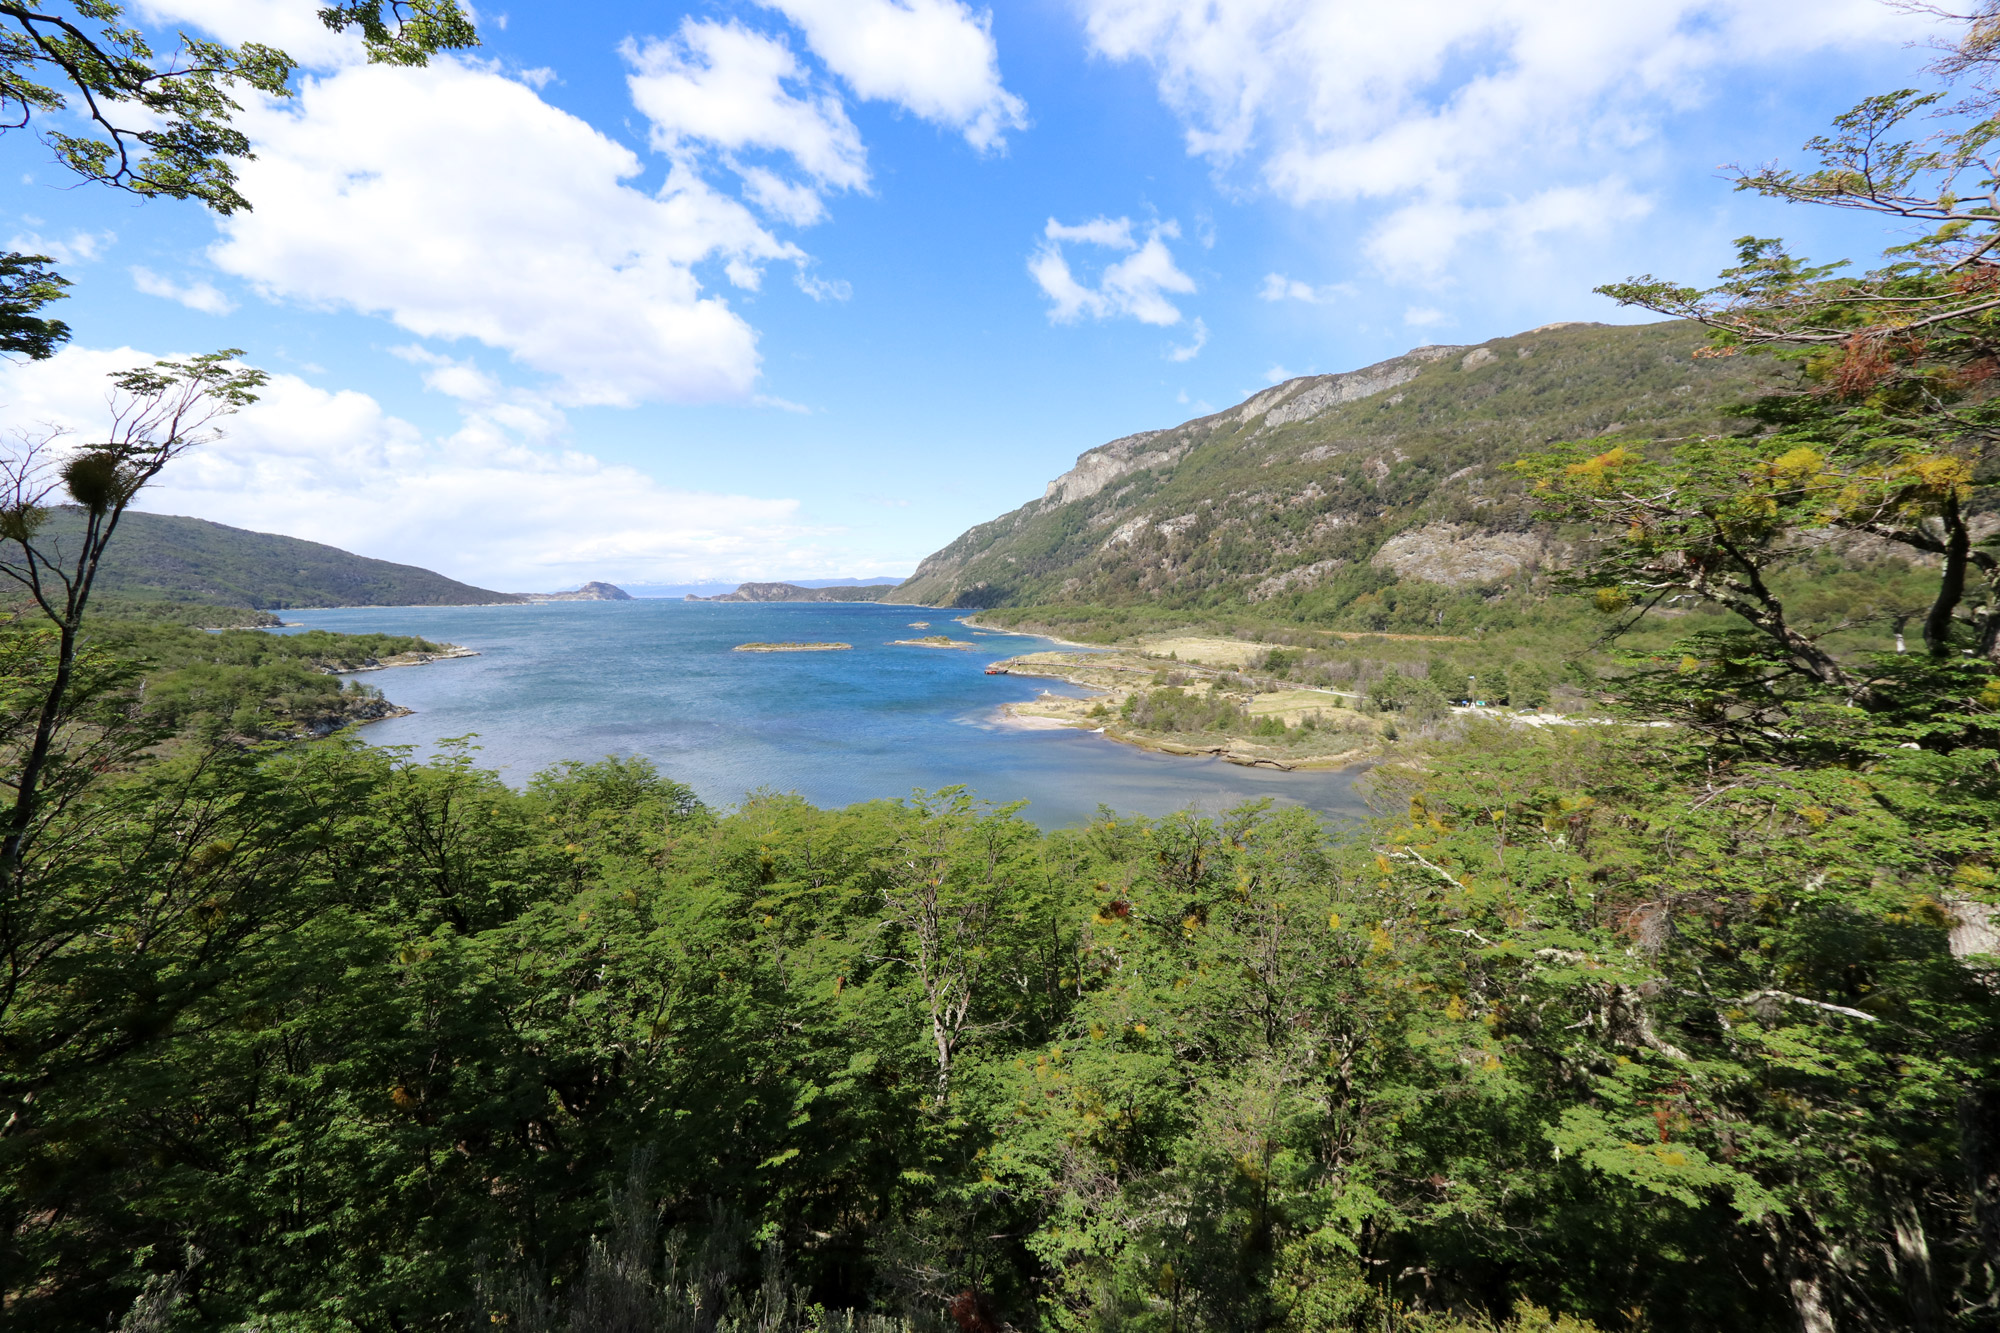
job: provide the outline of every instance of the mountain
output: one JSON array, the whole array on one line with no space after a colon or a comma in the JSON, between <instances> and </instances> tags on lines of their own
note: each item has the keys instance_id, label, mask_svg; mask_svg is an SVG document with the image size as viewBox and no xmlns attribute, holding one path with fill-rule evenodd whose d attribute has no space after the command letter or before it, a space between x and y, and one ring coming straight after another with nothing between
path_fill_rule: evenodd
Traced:
<instances>
[{"instance_id":1,"label":"mountain","mask_svg":"<svg viewBox=\"0 0 2000 1333\"><path fill-rule=\"evenodd\" d=\"M748 582L742 584L733 592L707 597L688 595L685 601L730 602L837 602L902 601L888 595L896 590L896 585L888 583L807 587L789 583Z\"/></svg>"},{"instance_id":2,"label":"mountain","mask_svg":"<svg viewBox=\"0 0 2000 1333\"><path fill-rule=\"evenodd\" d=\"M668 598L682 599L691 594L701 598L730 592L740 585L739 580L708 580L700 582L668 584L664 583L634 582L621 585L637 599ZM809 589L833 586L861 586L875 584L893 586L903 580L893 577L803 579L791 581L793 586Z\"/></svg>"},{"instance_id":3,"label":"mountain","mask_svg":"<svg viewBox=\"0 0 2000 1333\"><path fill-rule=\"evenodd\" d=\"M632 596L621 588L600 581L592 581L584 584L577 590L543 594L533 593L516 595L520 600L531 602L575 601L614 601L635 600Z\"/></svg>"},{"instance_id":4,"label":"mountain","mask_svg":"<svg viewBox=\"0 0 2000 1333\"><path fill-rule=\"evenodd\" d=\"M1667 439L1736 428L1721 409L1775 378L1779 369L1765 358L1694 358L1707 339L1698 325L1673 322L1634 326L1556 324L1472 346L1426 346L1358 371L1289 379L1228 410L1165 429L1132 434L1086 452L1036 500L970 530L925 560L889 600L962 607L1057 605L1204 607L1259 605L1277 615L1326 610L1405 581L1465 590L1491 589L1560 555L1506 464L1547 442L1608 434Z\"/></svg>"},{"instance_id":5,"label":"mountain","mask_svg":"<svg viewBox=\"0 0 2000 1333\"><path fill-rule=\"evenodd\" d=\"M518 602L518 596L470 586L418 567L368 558L298 538L245 530L189 517L128 511L105 555L96 587L103 593L139 600L185 602L263 609L368 605L456 605ZM42 539L72 545L81 529L81 512L71 505L52 511Z\"/></svg>"}]
</instances>

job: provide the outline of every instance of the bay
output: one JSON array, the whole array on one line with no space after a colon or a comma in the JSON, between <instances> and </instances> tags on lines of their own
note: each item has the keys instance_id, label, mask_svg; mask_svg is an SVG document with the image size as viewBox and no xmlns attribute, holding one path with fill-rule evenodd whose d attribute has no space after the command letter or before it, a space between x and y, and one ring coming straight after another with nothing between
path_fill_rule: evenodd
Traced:
<instances>
[{"instance_id":1,"label":"bay","mask_svg":"<svg viewBox=\"0 0 2000 1333\"><path fill-rule=\"evenodd\" d=\"M1189 807L1210 814L1261 797L1342 817L1366 813L1348 772L1283 772L1146 752L1077 730L1024 730L998 721L1000 706L1041 693L1087 694L1064 683L983 674L994 660L1055 646L1044 638L969 630L941 610L868 604L703 603L649 599L508 606L355 608L284 612L306 628L418 635L475 649L481 656L365 673L360 678L415 713L365 726L360 733L373 744L411 747L418 759L432 756L446 738L473 736L479 762L516 786L560 760L642 755L715 806L728 807L758 789L796 793L824 807L962 784L993 803L1027 800L1025 816L1045 828L1080 824L1100 807L1154 816ZM853 644L851 652L739 653L731 649L747 641L839 641ZM889 641L942 632L977 643L975 652L893 646Z\"/></svg>"}]
</instances>

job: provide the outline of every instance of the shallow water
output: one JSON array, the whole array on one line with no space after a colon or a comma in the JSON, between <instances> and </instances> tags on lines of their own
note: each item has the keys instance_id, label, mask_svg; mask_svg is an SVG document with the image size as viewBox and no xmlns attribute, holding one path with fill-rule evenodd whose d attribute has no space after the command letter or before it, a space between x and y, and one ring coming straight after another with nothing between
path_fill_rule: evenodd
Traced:
<instances>
[{"instance_id":1,"label":"shallow water","mask_svg":"<svg viewBox=\"0 0 2000 1333\"><path fill-rule=\"evenodd\" d=\"M1022 730L997 721L999 705L1043 692L1088 693L1059 682L982 674L991 661L1052 646L1046 639L968 630L946 612L865 604L743 604L639 600L490 607L351 608L283 613L310 628L419 635L476 649L482 656L369 673L358 677L416 713L363 727L367 740L433 754L440 739L476 733L480 761L517 786L556 760L642 754L715 805L732 805L757 788L793 791L824 807L961 783L992 802L1029 801L1026 816L1046 828L1081 823L1102 803L1122 813L1157 815L1192 807L1209 813L1261 797L1337 815L1363 814L1350 772L1289 773L1145 752L1083 732ZM751 641L843 641L854 646L847 652L734 654L733 645ZM888 640L943 632L979 643L978 652L893 647ZM930 620L928 631L908 628L912 620Z\"/></svg>"}]
</instances>

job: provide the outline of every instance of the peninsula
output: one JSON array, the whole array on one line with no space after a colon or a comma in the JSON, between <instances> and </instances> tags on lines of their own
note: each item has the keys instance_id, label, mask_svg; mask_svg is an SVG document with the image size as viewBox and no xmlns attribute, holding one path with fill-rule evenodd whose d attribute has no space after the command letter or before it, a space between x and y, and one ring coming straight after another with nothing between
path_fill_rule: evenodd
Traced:
<instances>
[{"instance_id":1,"label":"peninsula","mask_svg":"<svg viewBox=\"0 0 2000 1333\"><path fill-rule=\"evenodd\" d=\"M1321 632L1294 644L1190 635L1159 636L1110 650L1036 652L994 663L987 673L1062 680L1095 692L1083 698L1047 694L1001 707L1004 722L1029 729L1082 729L1116 742L1162 753L1217 758L1240 765L1288 770L1341 768L1388 759L1405 742L1435 740L1457 732L1472 717L1526 727L1576 724L1589 708L1585 695L1557 688L1562 713L1534 702L1551 694L1524 673L1516 684L1464 698L1431 673L1429 653L1447 637Z\"/></svg>"}]
</instances>

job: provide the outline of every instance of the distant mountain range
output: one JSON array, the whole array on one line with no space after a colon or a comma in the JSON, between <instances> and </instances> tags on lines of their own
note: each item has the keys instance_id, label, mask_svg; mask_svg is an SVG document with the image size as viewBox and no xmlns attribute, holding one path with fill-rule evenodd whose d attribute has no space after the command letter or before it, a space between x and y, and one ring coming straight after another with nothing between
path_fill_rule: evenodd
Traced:
<instances>
[{"instance_id":1,"label":"distant mountain range","mask_svg":"<svg viewBox=\"0 0 2000 1333\"><path fill-rule=\"evenodd\" d=\"M592 581L584 584L577 590L543 594L537 593L515 594L520 600L530 602L580 601L627 601L634 600L631 594L618 587L604 582Z\"/></svg>"},{"instance_id":2,"label":"distant mountain range","mask_svg":"<svg viewBox=\"0 0 2000 1333\"><path fill-rule=\"evenodd\" d=\"M889 596L897 590L894 584L884 583L823 586L809 586L780 582L747 582L738 586L733 592L705 597L689 594L683 600L694 602L849 602L898 601L903 599Z\"/></svg>"},{"instance_id":3,"label":"distant mountain range","mask_svg":"<svg viewBox=\"0 0 2000 1333\"><path fill-rule=\"evenodd\" d=\"M732 592L741 586L741 580L709 580L701 582L676 583L627 582L621 586L636 598L665 598L684 599L689 595L703 598ZM796 579L786 581L792 586L809 589L834 586L861 586L880 585L892 587L903 580L892 577Z\"/></svg>"},{"instance_id":4,"label":"distant mountain range","mask_svg":"<svg viewBox=\"0 0 2000 1333\"><path fill-rule=\"evenodd\" d=\"M388 605L462 605L635 600L629 591L603 581L590 581L573 590L544 593L508 593L468 585L426 569L361 556L329 546L282 535L249 531L201 519L128 511L104 559L97 586L104 597L140 602L247 608L264 611L321 607ZM850 585L816 580L804 584L746 583L721 596L699 600L738 601L870 601L892 592L895 580ZM42 535L46 541L72 545L80 534L80 511L68 505L54 510Z\"/></svg>"},{"instance_id":5,"label":"distant mountain range","mask_svg":"<svg viewBox=\"0 0 2000 1333\"><path fill-rule=\"evenodd\" d=\"M968 531L929 558L886 600L965 608L1056 605L1202 607L1265 605L1270 612L1298 611L1324 585L1342 583L1341 600L1404 579L1464 588L1497 587L1557 557L1552 536L1531 521L1532 506L1507 464L1547 442L1612 434L1660 439L1739 429L1720 409L1749 395L1780 370L1768 358L1693 358L1707 338L1697 325L1674 322L1635 326L1558 324L1472 346L1427 346L1354 372L1290 379L1229 409L1170 428L1131 435L1087 451L1041 497Z\"/></svg>"},{"instance_id":6,"label":"distant mountain range","mask_svg":"<svg viewBox=\"0 0 2000 1333\"><path fill-rule=\"evenodd\" d=\"M330 546L281 535L255 532L188 517L128 511L104 557L97 586L103 593L137 599L274 610L292 608L383 605L464 605L522 602L522 596L467 585L423 568L363 557ZM52 512L43 539L74 542L81 529L81 512L67 505Z\"/></svg>"}]
</instances>

